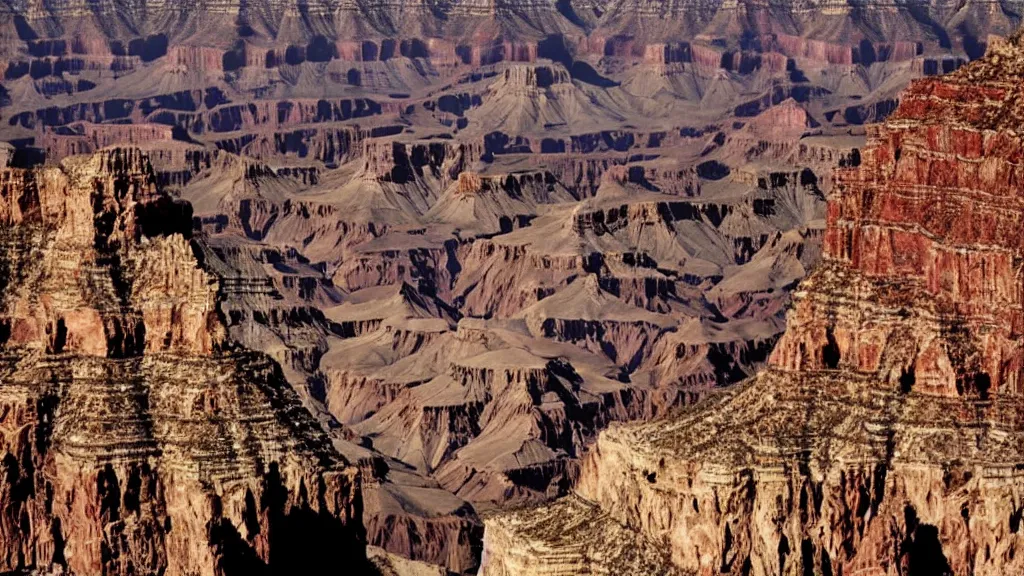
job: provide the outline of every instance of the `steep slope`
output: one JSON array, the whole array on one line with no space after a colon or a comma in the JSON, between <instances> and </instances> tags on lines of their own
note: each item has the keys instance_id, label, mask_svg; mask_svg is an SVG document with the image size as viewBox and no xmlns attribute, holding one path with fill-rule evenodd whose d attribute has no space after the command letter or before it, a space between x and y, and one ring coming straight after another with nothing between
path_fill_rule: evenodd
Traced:
<instances>
[{"instance_id":1,"label":"steep slope","mask_svg":"<svg viewBox=\"0 0 1024 576\"><path fill-rule=\"evenodd\" d=\"M674 565L685 572L743 574L1010 574L1024 571L1020 528L1024 442L1020 377L1023 370L1020 232L1024 217L1016 186L1022 117L1017 88L1024 77L1024 42L1019 36L992 47L985 58L947 77L913 83L891 120L873 129L860 167L840 173L838 197L829 205L824 262L797 288L786 331L771 356L770 369L676 418L629 426L614 426L601 436L585 462L577 490L616 522L668 547ZM489 520L497 539L487 539L485 574L521 573L521 549L546 545L562 553L524 573L558 573L573 562L572 538L540 539L513 515ZM554 518L546 533L561 534L579 513ZM640 569L613 567L612 572L641 574Z\"/></svg>"},{"instance_id":2,"label":"steep slope","mask_svg":"<svg viewBox=\"0 0 1024 576\"><path fill-rule=\"evenodd\" d=\"M0 569L7 571L62 569L77 574L268 574L291 569L311 569L344 557L355 571L367 570L359 472L336 453L283 378L277 365L262 355L227 346L216 306L216 280L200 268L190 246L191 208L159 192L147 159L137 151L116 149L90 157L75 157L56 167L32 171L4 170L0 192L0 390L3 466L0 493L3 509Z\"/></svg>"},{"instance_id":3,"label":"steep slope","mask_svg":"<svg viewBox=\"0 0 1024 576\"><path fill-rule=\"evenodd\" d=\"M858 165L866 124L889 116L909 79L953 71L1018 23L1020 1L841 2L530 0L423 2L307 0L0 0L0 138L12 144L0 152L2 165L57 165L67 157L128 143L147 151L158 187L193 204L194 256L217 283L216 309L225 340L268 355L344 461L358 468L365 540L390 552L462 573L475 571L480 552L479 508L563 495L577 475L583 450L610 421L659 416L756 373L780 336L791 291L821 257L825 197L833 188L832 167ZM139 339L220 343L173 299L148 300L127 307L103 306L99 317L123 347L137 348ZM83 336L97 316L76 310L49 332L103 354L106 340ZM640 535L637 556L620 546L625 562L659 562ZM13 315L55 304L25 295ZM597 539L584 553L598 558L609 541ZM586 516L601 524L613 516L599 509ZM144 337L135 333L139 317L153 326ZM108 298L106 281L89 288Z\"/></svg>"}]
</instances>

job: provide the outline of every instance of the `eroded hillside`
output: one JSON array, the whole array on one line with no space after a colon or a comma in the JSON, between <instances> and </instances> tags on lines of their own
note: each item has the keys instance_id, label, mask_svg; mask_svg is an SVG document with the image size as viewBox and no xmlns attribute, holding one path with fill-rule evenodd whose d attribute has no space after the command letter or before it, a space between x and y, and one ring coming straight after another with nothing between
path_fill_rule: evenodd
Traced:
<instances>
[{"instance_id":1,"label":"eroded hillside","mask_svg":"<svg viewBox=\"0 0 1024 576\"><path fill-rule=\"evenodd\" d=\"M859 167L840 172L837 198L829 203L824 262L796 289L787 327L763 373L676 417L638 425L614 426L602 434L586 460L576 491L589 503L564 502L537 510L498 516L487 522L484 574L561 574L580 560L612 573L647 574L622 547L609 546L601 556L579 545L587 539L573 523L584 515L615 529L628 525L646 542L668 552L658 570L686 573L771 574L1007 574L1020 572L1021 463L1024 458L1024 428L1021 421L1021 207L1017 183L1020 151L1018 90L1024 57L1020 36L992 47L986 57L945 78L914 82L891 119L872 130Z\"/></svg>"},{"instance_id":2,"label":"eroded hillside","mask_svg":"<svg viewBox=\"0 0 1024 576\"><path fill-rule=\"evenodd\" d=\"M218 429L194 432L223 448L180 458L216 462L235 455L260 511L267 469L293 441L317 446L288 472L289 504L334 518L339 510L308 499L320 477L343 469L349 510L342 524L361 567L365 543L380 571L434 570L398 557L471 574L479 565L483 527L477 512L544 501L594 484L586 450L611 423L662 418L762 369L782 333L792 291L841 239L824 225L837 169L863 169L866 125L891 115L910 79L952 72L1018 26L1017 1L912 4L809 2L336 2L331 0L69 1L0 0L0 159L8 171L8 266L0 271L7 320L0 328L16 367L2 382L35 398L61 398L75 390L52 371L81 362L121 367L98 381L141 380L128 409L123 390L92 398L83 410L103 419L96 445L128 415L151 452L128 452L124 460L160 469L172 442L193 443L150 396L160 389L184 402L183 382L157 374L198 357L216 368L191 370L187 390L203 390L265 374L255 394L281 395L272 409L251 409L291 428L258 450L247 438L250 399L211 401L204 413ZM261 569L274 569L282 548L250 514L248 500L223 513L241 534L194 568L230 572L219 559L243 551ZM54 514L45 504L29 540L10 555L10 566L42 566L58 557L38 528ZM666 559L657 537L645 532L625 539L622 561L645 570ZM183 547L132 560L133 571L170 572ZM900 170L940 187L950 185L948 163L911 167L904 159ZM618 516L610 509L577 500L557 504L596 523ZM901 236L875 260L904 262L917 249ZM126 571L125 554L100 552L105 571ZM216 482L181 490L232 499ZM580 554L599 559L607 547L595 536ZM123 525L120 514L88 517L89 525ZM67 563L79 533L59 532ZM856 330L850 324L831 333L840 349ZM65 474L37 462L17 474ZM114 458L121 446L104 444L96 459ZM131 472L113 468L121 493ZM969 187L981 170L955 184ZM827 340L816 326L806 338Z\"/></svg>"}]
</instances>

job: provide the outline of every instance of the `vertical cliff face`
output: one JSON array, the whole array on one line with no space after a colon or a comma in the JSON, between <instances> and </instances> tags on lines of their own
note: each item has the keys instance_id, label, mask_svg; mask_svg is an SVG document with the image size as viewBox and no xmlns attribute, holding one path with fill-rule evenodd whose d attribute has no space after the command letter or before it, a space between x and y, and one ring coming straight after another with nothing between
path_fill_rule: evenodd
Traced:
<instances>
[{"instance_id":1,"label":"vertical cliff face","mask_svg":"<svg viewBox=\"0 0 1024 576\"><path fill-rule=\"evenodd\" d=\"M671 420L613 427L602 435L585 463L577 490L609 516L600 522L628 526L670 549L672 566L687 572L771 575L824 574L1011 574L1024 572L1020 527L1024 492L1024 400L1020 394L1024 249L1020 241L1024 208L1019 198L1022 110L1018 96L1024 73L1024 48L1019 37L991 48L985 58L950 76L916 82L905 93L893 118L872 130L861 166L839 174L839 196L829 206L824 262L796 290L786 329L763 374ZM523 549L543 549L563 563L576 552L562 535L581 514L567 514L544 532L527 529L539 513L501 516L489 520L484 574L511 574ZM553 564L541 563L525 573L558 573ZM643 573L624 564L617 573Z\"/></svg>"},{"instance_id":2,"label":"vertical cliff face","mask_svg":"<svg viewBox=\"0 0 1024 576\"><path fill-rule=\"evenodd\" d=\"M216 308L216 281L200 268L189 242L192 209L158 192L148 160L137 151L113 150L65 161L60 167L31 171L9 170L0 174L0 454L0 571L61 569L76 574L264 574L311 569L330 559L358 570L366 564L358 471L340 459L284 381L276 364L263 356L226 347Z\"/></svg>"},{"instance_id":3,"label":"vertical cliff face","mask_svg":"<svg viewBox=\"0 0 1024 576\"><path fill-rule=\"evenodd\" d=\"M801 302L791 316L791 328L773 356L773 364L788 370L845 368L878 376L883 382L952 397L970 396L983 400L999 394L1020 395L1024 354L1019 336L1024 317L1021 307L1021 232L1024 215L1018 196L1021 141L1015 131L1020 121L1014 94L1019 79L1016 44L994 47L986 60L941 81L918 82L907 93L893 120L873 129L862 169L840 174L844 194L829 209L825 249L830 263L806 285ZM825 304L837 291L836 282L851 283L840 293L864 292L843 302Z\"/></svg>"},{"instance_id":4,"label":"vertical cliff face","mask_svg":"<svg viewBox=\"0 0 1024 576\"><path fill-rule=\"evenodd\" d=\"M209 354L224 336L215 311L215 287L211 278L196 266L188 240L191 228L191 207L158 193L147 159L138 151L119 151L69 159L60 168L8 172L3 176L1 217L4 228L5 316L7 347L122 358L148 353Z\"/></svg>"}]
</instances>

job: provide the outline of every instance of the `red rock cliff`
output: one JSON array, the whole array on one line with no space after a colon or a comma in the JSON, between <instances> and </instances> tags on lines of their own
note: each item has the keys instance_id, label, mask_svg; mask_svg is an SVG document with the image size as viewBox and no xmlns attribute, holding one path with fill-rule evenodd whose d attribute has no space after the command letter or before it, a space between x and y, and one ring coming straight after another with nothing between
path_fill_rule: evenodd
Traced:
<instances>
[{"instance_id":1,"label":"red rock cliff","mask_svg":"<svg viewBox=\"0 0 1024 576\"><path fill-rule=\"evenodd\" d=\"M560 574L575 562L589 562L620 574L666 573L795 575L1024 574L1024 538L1020 523L1024 490L1024 401L1021 391L1024 273L1020 179L1022 109L1018 96L1024 73L1024 48L1019 37L991 49L985 58L950 76L916 82L906 92L894 117L872 131L859 165L839 175L839 195L829 207L825 261L797 288L787 326L765 373L671 420L612 427L602 434L585 463L577 489L598 511L569 502L539 511L501 515L487 521L483 575ZM634 528L644 540L628 549L609 545L596 552L586 545L594 523ZM667 544L671 558L638 557L655 564L637 568L638 551L657 550Z\"/></svg>"},{"instance_id":2,"label":"red rock cliff","mask_svg":"<svg viewBox=\"0 0 1024 576\"><path fill-rule=\"evenodd\" d=\"M191 208L158 192L147 158L137 151L114 150L67 160L59 167L32 171L8 170L0 176L0 482L0 571L59 570L76 574L264 574L321 569L329 561L357 570L365 563L358 471L340 460L271 361L263 356L223 347L224 331L216 311L216 282L200 268L190 246Z\"/></svg>"},{"instance_id":3,"label":"red rock cliff","mask_svg":"<svg viewBox=\"0 0 1024 576\"><path fill-rule=\"evenodd\" d=\"M845 367L892 382L905 381L931 393L956 397L966 394L985 399L994 394L1020 395L1024 355L1021 338L1024 325L1021 229L1024 224L1024 207L1020 199L1022 141L1014 129L1021 113L1013 99L1022 78L1016 68L1016 45L993 48L986 60L950 77L918 81L904 94L901 106L890 121L871 130L871 145L863 152L863 165L840 174L841 197L830 205L825 243L827 267L804 288L807 295L792 314L790 329L773 356L774 365L790 370ZM846 278L865 291L847 302L823 304L835 291L826 284L833 276Z\"/></svg>"}]
</instances>

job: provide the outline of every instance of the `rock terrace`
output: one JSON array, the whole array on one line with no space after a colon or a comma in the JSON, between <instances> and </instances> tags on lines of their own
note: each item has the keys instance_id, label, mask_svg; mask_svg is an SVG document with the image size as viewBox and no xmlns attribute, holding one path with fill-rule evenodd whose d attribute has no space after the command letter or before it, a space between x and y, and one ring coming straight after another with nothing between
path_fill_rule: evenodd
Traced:
<instances>
[{"instance_id":1,"label":"rock terrace","mask_svg":"<svg viewBox=\"0 0 1024 576\"><path fill-rule=\"evenodd\" d=\"M797 288L785 331L763 373L675 417L644 424L614 425L601 435L586 460L576 489L598 512L658 543L671 554L671 565L685 573L774 574L1007 574L1021 571L1020 510L1024 448L1021 393L1020 252L1021 207L1015 177L1021 139L1011 125L1017 97L1007 89L1024 54L1019 36L951 76L914 82L891 119L873 129L860 166L839 173L839 196L829 203L824 262ZM489 518L487 547L483 574L554 574L583 555L565 543L573 522L591 511L551 515L552 507ZM642 574L643 570L611 558L594 564L613 573ZM520 563L524 549L557 549L529 568ZM529 530L531 521L550 517L545 534Z\"/></svg>"}]
</instances>

